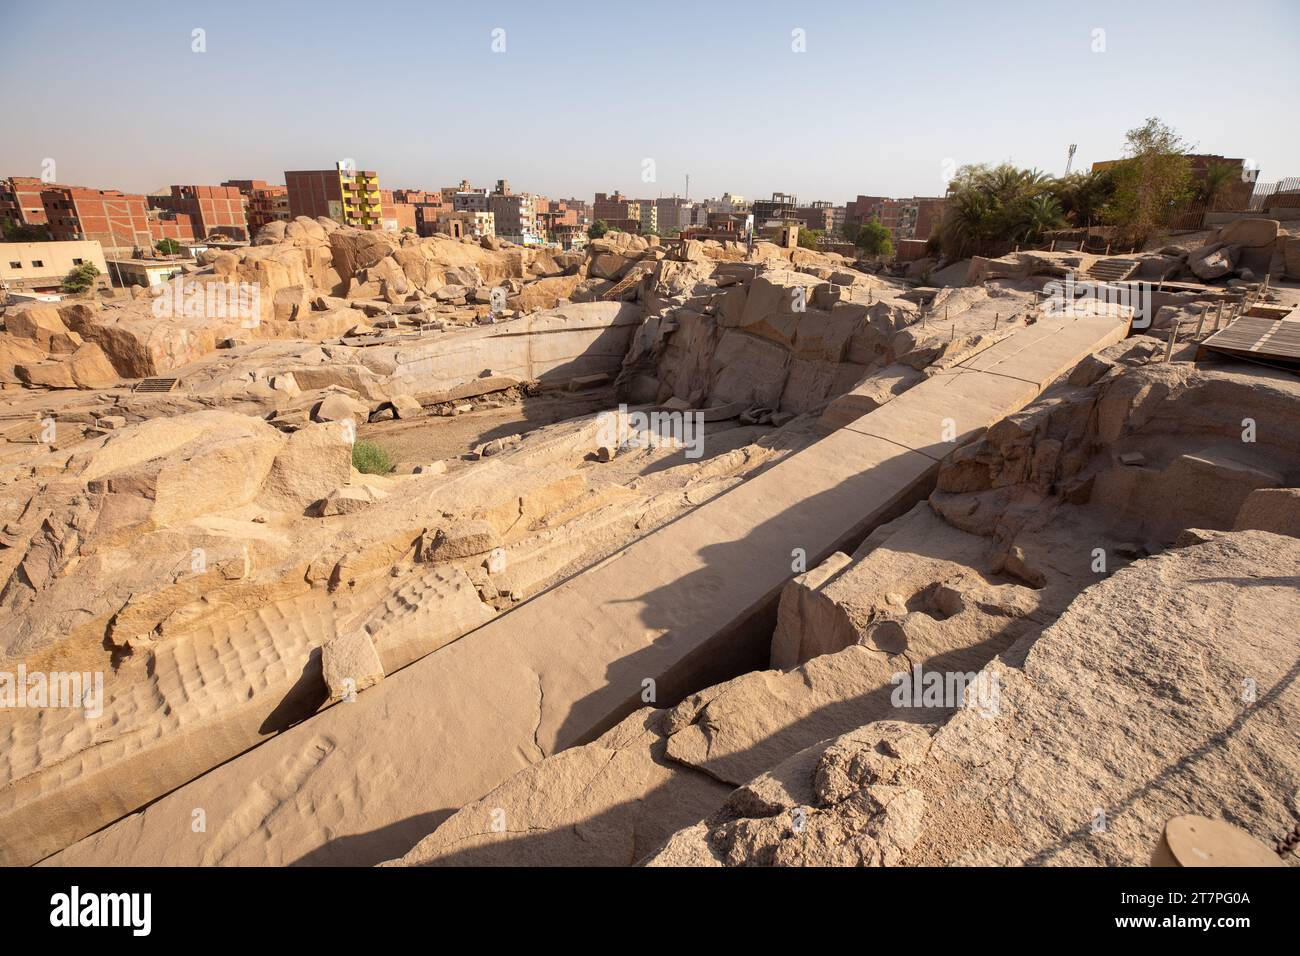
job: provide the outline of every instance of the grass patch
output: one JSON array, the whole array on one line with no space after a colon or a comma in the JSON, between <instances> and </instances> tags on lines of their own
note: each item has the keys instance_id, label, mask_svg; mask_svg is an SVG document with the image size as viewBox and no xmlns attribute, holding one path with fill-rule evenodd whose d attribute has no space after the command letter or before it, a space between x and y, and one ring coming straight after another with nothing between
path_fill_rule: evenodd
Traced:
<instances>
[{"instance_id":1,"label":"grass patch","mask_svg":"<svg viewBox=\"0 0 1300 956\"><path fill-rule=\"evenodd\" d=\"M367 440L359 440L354 443L352 450L352 464L360 473L380 475L388 473L392 467L392 463L387 453L377 445Z\"/></svg>"}]
</instances>

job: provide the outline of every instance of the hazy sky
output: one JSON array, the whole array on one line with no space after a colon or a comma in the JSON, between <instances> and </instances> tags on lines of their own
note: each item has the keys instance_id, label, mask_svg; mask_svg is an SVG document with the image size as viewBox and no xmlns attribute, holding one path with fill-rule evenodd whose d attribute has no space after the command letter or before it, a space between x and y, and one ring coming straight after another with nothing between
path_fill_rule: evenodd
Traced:
<instances>
[{"instance_id":1,"label":"hazy sky","mask_svg":"<svg viewBox=\"0 0 1300 956\"><path fill-rule=\"evenodd\" d=\"M527 2L330 2L0 0L0 175L40 175L42 160L52 157L59 182L138 191L240 177L283 182L282 170L324 168L347 156L378 172L384 187L437 187L466 177L481 186L506 176L514 188L558 197L618 189L642 198L682 193L689 172L693 199L729 191L751 197L780 190L840 203L857 195L932 195L942 192L945 165L1006 160L1060 174L1070 142L1078 144L1075 168L1120 154L1124 131L1157 114L1202 151L1254 159L1263 182L1300 173L1300 1L1063 2L723 2L531 0ZM194 29L205 30L206 52L192 52ZM504 52L492 51L496 29L504 30ZM642 181L646 160L652 160L655 182Z\"/></svg>"}]
</instances>

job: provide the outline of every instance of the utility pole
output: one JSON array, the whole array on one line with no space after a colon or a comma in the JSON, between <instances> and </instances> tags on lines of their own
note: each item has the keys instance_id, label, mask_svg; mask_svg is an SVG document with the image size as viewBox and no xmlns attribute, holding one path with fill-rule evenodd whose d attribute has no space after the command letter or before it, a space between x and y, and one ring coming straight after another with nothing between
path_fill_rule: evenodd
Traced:
<instances>
[{"instance_id":1,"label":"utility pole","mask_svg":"<svg viewBox=\"0 0 1300 956\"><path fill-rule=\"evenodd\" d=\"M1068 150L1067 164L1065 170L1065 175L1069 175L1071 171L1073 159L1077 149L1077 144L1070 144Z\"/></svg>"},{"instance_id":2,"label":"utility pole","mask_svg":"<svg viewBox=\"0 0 1300 956\"><path fill-rule=\"evenodd\" d=\"M685 200L689 203L689 185L690 177L688 172L685 177Z\"/></svg>"}]
</instances>

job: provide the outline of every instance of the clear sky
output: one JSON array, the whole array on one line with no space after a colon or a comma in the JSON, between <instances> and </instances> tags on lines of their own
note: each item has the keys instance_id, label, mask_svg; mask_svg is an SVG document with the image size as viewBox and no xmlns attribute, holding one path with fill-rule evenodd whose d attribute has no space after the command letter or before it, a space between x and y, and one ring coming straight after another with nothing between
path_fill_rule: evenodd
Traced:
<instances>
[{"instance_id":1,"label":"clear sky","mask_svg":"<svg viewBox=\"0 0 1300 956\"><path fill-rule=\"evenodd\" d=\"M491 2L487 0L311 0L165 0L0 0L0 175L40 175L42 160L52 157L59 182L146 192L171 184L258 178L281 184L283 170L325 168L346 157L379 172L382 186L435 188L467 178L481 186L505 176L514 188L559 197L619 189L641 198L682 193L689 173L692 199L730 191L750 198L778 190L841 203L860 193L897 196L941 194L945 167L1008 160L1060 174L1070 142L1078 144L1075 168L1120 154L1124 131L1157 114L1202 151L1254 159L1263 182L1300 174L1300 4L1299 0L950 2L643 0ZM207 52L193 52L195 29L203 29ZM646 160L653 161L654 182L642 181Z\"/></svg>"}]
</instances>

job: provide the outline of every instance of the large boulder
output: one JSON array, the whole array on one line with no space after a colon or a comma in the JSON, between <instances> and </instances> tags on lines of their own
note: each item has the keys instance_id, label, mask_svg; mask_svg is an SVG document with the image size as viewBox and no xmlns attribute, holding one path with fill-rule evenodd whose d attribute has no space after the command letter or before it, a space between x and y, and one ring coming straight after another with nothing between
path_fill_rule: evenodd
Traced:
<instances>
[{"instance_id":1,"label":"large boulder","mask_svg":"<svg viewBox=\"0 0 1300 956\"><path fill-rule=\"evenodd\" d=\"M57 307L46 305L34 305L9 313L5 318L5 329L15 337L34 341L41 349L47 352L51 351L51 342L55 337L65 335L69 330L62 320Z\"/></svg>"},{"instance_id":2,"label":"large boulder","mask_svg":"<svg viewBox=\"0 0 1300 956\"><path fill-rule=\"evenodd\" d=\"M1193 253L1189 257L1189 267L1197 277L1207 281L1221 278L1229 274L1235 268L1239 255L1239 247L1216 244Z\"/></svg>"},{"instance_id":3,"label":"large boulder","mask_svg":"<svg viewBox=\"0 0 1300 956\"><path fill-rule=\"evenodd\" d=\"M1279 224L1277 220L1260 218L1238 219L1221 228L1218 234L1218 241L1226 245L1234 245L1252 248L1271 245L1277 240L1279 233Z\"/></svg>"},{"instance_id":4,"label":"large boulder","mask_svg":"<svg viewBox=\"0 0 1300 956\"><path fill-rule=\"evenodd\" d=\"M333 422L309 426L294 432L274 459L258 498L258 504L269 509L299 513L324 498L332 491L347 483L351 475L352 443L350 431L344 423Z\"/></svg>"},{"instance_id":5,"label":"large boulder","mask_svg":"<svg viewBox=\"0 0 1300 956\"><path fill-rule=\"evenodd\" d=\"M33 340L8 336L0 336L0 383L15 384L25 380L17 374L17 366L42 362L47 355Z\"/></svg>"},{"instance_id":6,"label":"large boulder","mask_svg":"<svg viewBox=\"0 0 1300 956\"><path fill-rule=\"evenodd\" d=\"M118 382L118 374L99 345L93 342L86 342L65 359L65 363L70 369L73 379L78 388L87 389L111 387Z\"/></svg>"},{"instance_id":7,"label":"large boulder","mask_svg":"<svg viewBox=\"0 0 1300 956\"><path fill-rule=\"evenodd\" d=\"M380 234L372 231L352 230L337 230L328 236L333 259L333 267L344 280L352 278L358 271L369 268L391 254L393 246Z\"/></svg>"},{"instance_id":8,"label":"large boulder","mask_svg":"<svg viewBox=\"0 0 1300 956\"><path fill-rule=\"evenodd\" d=\"M96 537L181 525L200 515L236 508L257 496L285 439L270 425L245 415L219 411L205 411L168 418L151 419L114 435L81 462L80 475L98 504L99 516L92 528Z\"/></svg>"}]
</instances>

